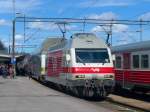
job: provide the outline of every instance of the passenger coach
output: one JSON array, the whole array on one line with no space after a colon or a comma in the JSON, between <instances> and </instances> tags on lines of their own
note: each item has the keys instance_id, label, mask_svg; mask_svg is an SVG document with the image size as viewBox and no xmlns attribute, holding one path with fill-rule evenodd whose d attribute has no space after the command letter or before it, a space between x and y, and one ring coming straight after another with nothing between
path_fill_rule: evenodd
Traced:
<instances>
[{"instance_id":1,"label":"passenger coach","mask_svg":"<svg viewBox=\"0 0 150 112\"><path fill-rule=\"evenodd\" d=\"M112 48L112 52L115 56L115 72L116 86L119 87L125 88L131 90L141 91L145 93L146 92L150 91L150 41L144 41L146 42L141 42L124 45L118 46Z\"/></svg>"}]
</instances>

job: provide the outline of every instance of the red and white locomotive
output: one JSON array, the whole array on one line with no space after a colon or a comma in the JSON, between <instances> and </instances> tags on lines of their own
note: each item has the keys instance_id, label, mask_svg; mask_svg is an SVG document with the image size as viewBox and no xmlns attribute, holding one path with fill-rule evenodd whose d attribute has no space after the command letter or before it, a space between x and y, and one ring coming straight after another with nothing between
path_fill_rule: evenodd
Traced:
<instances>
[{"instance_id":1,"label":"red and white locomotive","mask_svg":"<svg viewBox=\"0 0 150 112\"><path fill-rule=\"evenodd\" d=\"M114 71L112 59L111 52L108 46L101 39L96 37L94 34L88 33L77 33L73 35L72 35L70 39L58 38L56 38L60 40L59 41L55 42L50 46L48 51L46 53L38 55L41 56L41 73L37 74L36 73L36 77L44 76L46 81L48 81L52 82L61 87L66 88L66 90L70 90L79 95L90 97L96 96L105 97L111 92L114 85Z\"/></svg>"},{"instance_id":2,"label":"red and white locomotive","mask_svg":"<svg viewBox=\"0 0 150 112\"><path fill-rule=\"evenodd\" d=\"M150 41L144 41L146 42L141 42L124 45L118 46L112 48L112 52L115 56L115 73L116 87L120 87L131 90L141 91L145 93L150 91Z\"/></svg>"}]
</instances>

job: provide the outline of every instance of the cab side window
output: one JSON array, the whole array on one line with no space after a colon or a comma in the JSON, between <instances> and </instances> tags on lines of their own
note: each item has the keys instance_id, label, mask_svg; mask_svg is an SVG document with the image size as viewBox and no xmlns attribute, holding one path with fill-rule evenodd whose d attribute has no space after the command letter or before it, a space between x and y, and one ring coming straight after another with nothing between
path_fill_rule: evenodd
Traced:
<instances>
[{"instance_id":1,"label":"cab side window","mask_svg":"<svg viewBox=\"0 0 150 112\"><path fill-rule=\"evenodd\" d=\"M122 68L122 62L121 64L122 61L121 56L117 56L116 59L116 64L115 62L116 68Z\"/></svg>"},{"instance_id":2,"label":"cab side window","mask_svg":"<svg viewBox=\"0 0 150 112\"><path fill-rule=\"evenodd\" d=\"M141 56L141 68L149 68L149 56L146 54L142 55Z\"/></svg>"},{"instance_id":3,"label":"cab side window","mask_svg":"<svg viewBox=\"0 0 150 112\"><path fill-rule=\"evenodd\" d=\"M133 65L133 68L139 68L139 55L133 55L133 59L132 57L133 61L132 59L133 63L132 61Z\"/></svg>"}]
</instances>

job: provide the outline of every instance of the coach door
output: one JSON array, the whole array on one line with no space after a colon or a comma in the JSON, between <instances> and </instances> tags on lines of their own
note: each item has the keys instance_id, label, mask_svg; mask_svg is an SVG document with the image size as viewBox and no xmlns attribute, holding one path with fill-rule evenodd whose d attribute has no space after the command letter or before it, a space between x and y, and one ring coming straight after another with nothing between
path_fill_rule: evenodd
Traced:
<instances>
[{"instance_id":1,"label":"coach door","mask_svg":"<svg viewBox=\"0 0 150 112\"><path fill-rule=\"evenodd\" d=\"M130 71L129 71L131 63L130 57L130 53L124 53L123 56L123 87L128 88L127 85L128 87L128 80L130 79L128 79Z\"/></svg>"}]
</instances>

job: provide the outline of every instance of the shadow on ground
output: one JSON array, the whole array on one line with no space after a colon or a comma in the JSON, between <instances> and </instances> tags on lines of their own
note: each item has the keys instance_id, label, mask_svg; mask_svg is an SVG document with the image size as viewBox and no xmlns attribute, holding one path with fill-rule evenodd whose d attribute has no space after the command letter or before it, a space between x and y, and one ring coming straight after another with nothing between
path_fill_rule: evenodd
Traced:
<instances>
[{"instance_id":1,"label":"shadow on ground","mask_svg":"<svg viewBox=\"0 0 150 112\"><path fill-rule=\"evenodd\" d=\"M62 92L70 96L75 97L81 99L82 99L93 102L100 102L106 100L106 98L100 98L94 97L90 98L78 96L71 92L72 91L68 91L61 89L60 89L54 84L49 82L45 83L41 82L37 80L36 79L37 82L49 88L53 89L57 91ZM35 79L34 78L34 80L35 80Z\"/></svg>"}]
</instances>

